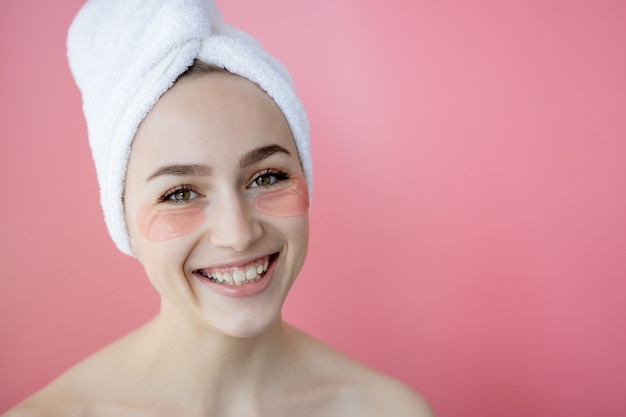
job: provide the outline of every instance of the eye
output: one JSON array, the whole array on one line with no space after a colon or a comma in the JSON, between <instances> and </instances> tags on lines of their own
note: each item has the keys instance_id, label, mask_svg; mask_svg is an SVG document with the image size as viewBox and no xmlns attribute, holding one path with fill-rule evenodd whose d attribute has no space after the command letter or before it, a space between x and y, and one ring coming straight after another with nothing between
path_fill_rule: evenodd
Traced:
<instances>
[{"instance_id":1,"label":"eye","mask_svg":"<svg viewBox=\"0 0 626 417\"><path fill-rule=\"evenodd\" d=\"M159 198L159 202L168 203L179 204L183 204L191 201L199 197L199 194L195 191L190 186L182 185L174 189L168 191Z\"/></svg>"},{"instance_id":2,"label":"eye","mask_svg":"<svg viewBox=\"0 0 626 417\"><path fill-rule=\"evenodd\" d=\"M268 169L256 175L253 179L249 187L252 188L264 187L268 187L276 184L282 181L289 179L289 176L286 172L278 170L270 170Z\"/></svg>"}]
</instances>

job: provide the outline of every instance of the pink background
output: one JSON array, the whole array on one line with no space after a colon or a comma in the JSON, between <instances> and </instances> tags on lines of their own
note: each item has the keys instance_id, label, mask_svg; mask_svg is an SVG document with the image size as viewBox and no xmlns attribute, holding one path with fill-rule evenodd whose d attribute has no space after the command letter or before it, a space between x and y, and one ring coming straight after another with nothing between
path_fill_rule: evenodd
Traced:
<instances>
[{"instance_id":1,"label":"pink background","mask_svg":"<svg viewBox=\"0 0 626 417\"><path fill-rule=\"evenodd\" d=\"M224 18L254 34L290 68L311 119L315 173L311 247L308 260L284 310L286 319L351 355L408 383L426 396L439 416L626 416L626 23L626 1L370 1L356 0L290 1L220 0ZM96 180L78 94L67 68L64 45L67 27L83 0L3 2L0 7L0 188L2 192L0 215L0 411L6 410L80 359L144 322L157 311L158 299L137 262L118 253L106 233L99 206Z\"/></svg>"}]
</instances>

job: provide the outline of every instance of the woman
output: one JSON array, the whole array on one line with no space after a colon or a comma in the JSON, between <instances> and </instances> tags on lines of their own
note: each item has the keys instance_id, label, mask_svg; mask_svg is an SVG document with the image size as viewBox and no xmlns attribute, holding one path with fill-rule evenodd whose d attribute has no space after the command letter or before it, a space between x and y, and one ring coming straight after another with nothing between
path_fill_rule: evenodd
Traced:
<instances>
[{"instance_id":1,"label":"woman","mask_svg":"<svg viewBox=\"0 0 626 417\"><path fill-rule=\"evenodd\" d=\"M75 366L7 415L61 415L310 416L430 416L425 401L405 386L353 361L281 321L281 306L306 257L308 238L308 211L311 174L306 118L286 72L248 36L221 22L214 6L203 1L152 2L97 0L85 4L69 30L68 51L71 68L81 92L100 186L105 220L115 242L122 251L138 258L161 297L161 311L150 322Z\"/></svg>"}]
</instances>

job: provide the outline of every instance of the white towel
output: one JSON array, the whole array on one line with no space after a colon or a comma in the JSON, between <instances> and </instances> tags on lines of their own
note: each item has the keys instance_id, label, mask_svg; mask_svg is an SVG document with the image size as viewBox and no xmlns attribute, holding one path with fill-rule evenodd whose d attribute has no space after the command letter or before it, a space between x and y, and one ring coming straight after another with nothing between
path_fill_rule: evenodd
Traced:
<instances>
[{"instance_id":1,"label":"white towel","mask_svg":"<svg viewBox=\"0 0 626 417\"><path fill-rule=\"evenodd\" d=\"M196 59L226 69L259 85L277 104L282 111L291 129L311 194L312 185L308 122L302 105L295 92L290 76L282 65L265 51L255 39L243 32L222 22L219 12L212 0L90 0L79 11L68 30L67 51L71 71L81 92L89 139L101 192L101 202L107 226L114 242L122 252L133 256L125 221L122 199L126 169L132 140L140 123L159 98Z\"/></svg>"}]
</instances>

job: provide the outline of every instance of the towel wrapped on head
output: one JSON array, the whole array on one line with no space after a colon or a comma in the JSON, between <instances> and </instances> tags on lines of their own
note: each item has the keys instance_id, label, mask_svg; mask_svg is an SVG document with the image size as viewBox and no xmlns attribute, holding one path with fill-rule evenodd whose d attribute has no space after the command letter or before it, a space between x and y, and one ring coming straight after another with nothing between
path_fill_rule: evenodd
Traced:
<instances>
[{"instance_id":1,"label":"towel wrapped on head","mask_svg":"<svg viewBox=\"0 0 626 417\"><path fill-rule=\"evenodd\" d=\"M196 59L227 70L254 82L274 100L284 114L293 135L311 195L311 166L308 122L302 105L296 94L289 74L279 62L265 51L255 39L242 31L223 22L217 8L212 0L90 0L79 11L68 30L67 51L71 71L81 92L89 139L101 192L101 202L107 226L114 242L123 253L133 255L125 222L123 203L124 180L132 141L140 123L160 97Z\"/></svg>"}]
</instances>

